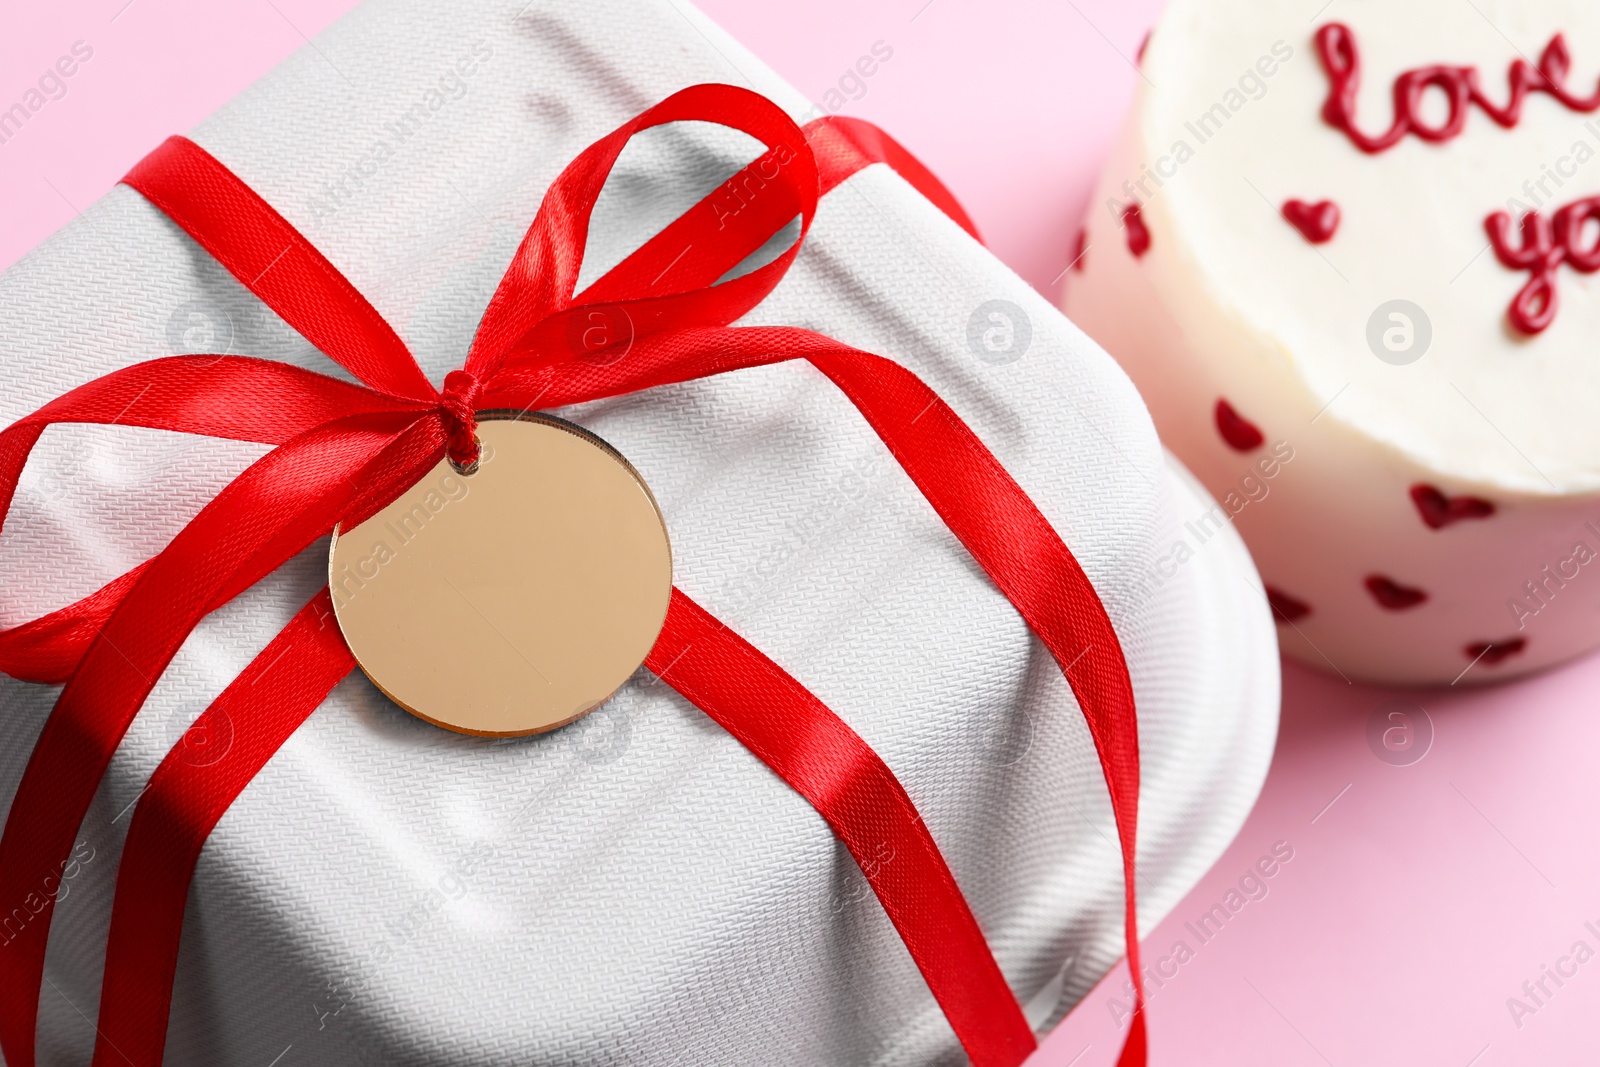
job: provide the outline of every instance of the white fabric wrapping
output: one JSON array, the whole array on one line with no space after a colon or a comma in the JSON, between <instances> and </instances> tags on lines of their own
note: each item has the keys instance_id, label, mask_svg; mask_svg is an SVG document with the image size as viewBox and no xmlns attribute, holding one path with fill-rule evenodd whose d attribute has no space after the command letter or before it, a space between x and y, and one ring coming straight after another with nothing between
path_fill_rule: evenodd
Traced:
<instances>
[{"instance_id":1,"label":"white fabric wrapping","mask_svg":"<svg viewBox=\"0 0 1600 1067\"><path fill-rule=\"evenodd\" d=\"M312 1064L920 1064L962 1061L951 1032L855 864L808 805L696 709L645 673L583 724L538 738L491 742L436 730L388 704L359 673L342 684L227 813L202 855L188 910L166 1062L178 1065ZM1071 1006L1120 957L1122 879L1106 788L1079 712L1056 667L837 390L803 364L725 375L563 412L615 444L646 477L668 518L680 586L797 676L864 736L902 779L943 849L1012 985L1042 1028ZM1139 861L1144 928L1163 916L1230 842L1257 794L1274 741L1279 687L1274 637L1252 565L1230 528L1168 578L1155 565L1210 501L1162 449L1132 385L1094 344L885 167L873 167L826 197L798 265L748 321L806 326L904 362L944 396L1030 492L1093 579L1124 643L1139 703L1143 766ZM194 136L310 236L400 331L436 382L462 359L481 311L550 180L579 149L674 89L708 79L752 85L803 118L808 104L696 11L660 1L370 0L203 125ZM0 421L7 423L101 373L173 352L222 350L332 368L138 195L121 186L0 278ZM150 556L263 448L120 427L51 429L32 460L0 542L0 624L13 625L70 602ZM54 921L40 1023L41 1064L87 1063L116 864L129 810L161 755L324 580L321 545L200 625L139 715L90 814ZM586 277L594 277L754 154L742 140L694 127L659 132L626 152L598 212ZM0 798L8 803L57 690L0 678ZM966 334L974 308L996 298L1017 304L1032 333L1023 358L999 365L975 357Z\"/></svg>"}]
</instances>

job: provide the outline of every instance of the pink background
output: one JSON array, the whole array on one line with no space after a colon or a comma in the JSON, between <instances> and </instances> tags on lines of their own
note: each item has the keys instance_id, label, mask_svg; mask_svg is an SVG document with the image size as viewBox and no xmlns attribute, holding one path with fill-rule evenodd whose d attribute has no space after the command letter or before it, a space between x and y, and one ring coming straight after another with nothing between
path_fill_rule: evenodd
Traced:
<instances>
[{"instance_id":1,"label":"pink background","mask_svg":"<svg viewBox=\"0 0 1600 1067\"><path fill-rule=\"evenodd\" d=\"M1479 1067L1588 1060L1600 1007L1600 959L1581 967L1517 1025L1506 1002L1581 939L1600 950L1585 921L1600 927L1600 862L1589 829L1600 802L1600 727L1589 695L1600 691L1600 657L1531 680L1484 690L1401 693L1365 688L1288 665L1279 750L1259 806L1221 863L1144 943L1153 964L1183 938L1195 953L1153 997L1150 1019L1156 1065L1441 1065ZM1159 0L818 0L780 7L760 0L705 0L705 9L811 98L820 100L858 56L882 39L895 53L846 111L883 124L942 176L972 213L994 250L1033 285L1055 298L1089 189L1136 80L1129 59L1159 11ZM78 39L90 43L95 55L0 153L0 266L8 265L96 198L162 137L193 125L354 4L353 0L74 0L69 4L12 5L0 43L0 109L11 104ZM1114 973L1045 1044L1035 1067L1094 1067L1114 1063L1118 1036L1108 1004L1122 978ZM1435 729L1430 751L1412 766L1386 764L1368 744L1368 718L1396 696L1424 707ZM1248 904L1206 945L1186 930L1280 840L1295 850L1262 899Z\"/></svg>"}]
</instances>

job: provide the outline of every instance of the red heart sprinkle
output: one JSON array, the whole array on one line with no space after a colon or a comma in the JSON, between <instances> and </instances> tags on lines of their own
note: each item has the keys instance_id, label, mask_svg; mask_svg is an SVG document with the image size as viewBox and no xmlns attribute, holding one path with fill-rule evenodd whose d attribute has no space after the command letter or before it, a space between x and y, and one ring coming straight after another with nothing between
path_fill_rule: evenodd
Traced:
<instances>
[{"instance_id":1,"label":"red heart sprinkle","mask_svg":"<svg viewBox=\"0 0 1600 1067\"><path fill-rule=\"evenodd\" d=\"M1283 206L1283 217L1289 220L1289 225L1300 231L1300 235L1315 245L1324 244L1333 237L1333 232L1339 228L1339 205L1330 200L1319 200L1314 204L1309 204L1302 200L1285 200Z\"/></svg>"},{"instance_id":2,"label":"red heart sprinkle","mask_svg":"<svg viewBox=\"0 0 1600 1067\"><path fill-rule=\"evenodd\" d=\"M1495 665L1509 657L1521 653L1525 649L1527 642L1522 636L1495 642L1482 642L1467 645L1464 650L1467 657L1475 661L1481 660L1486 665Z\"/></svg>"},{"instance_id":3,"label":"red heart sprinkle","mask_svg":"<svg viewBox=\"0 0 1600 1067\"><path fill-rule=\"evenodd\" d=\"M1420 588L1403 586L1387 577L1374 574L1365 578L1365 586L1383 608L1396 611L1415 607L1428 599L1428 594Z\"/></svg>"},{"instance_id":4,"label":"red heart sprinkle","mask_svg":"<svg viewBox=\"0 0 1600 1067\"><path fill-rule=\"evenodd\" d=\"M1272 611L1286 622L1293 622L1308 615L1311 611L1310 605L1268 585L1265 590Z\"/></svg>"},{"instance_id":5,"label":"red heart sprinkle","mask_svg":"<svg viewBox=\"0 0 1600 1067\"><path fill-rule=\"evenodd\" d=\"M1128 248L1135 258L1142 257L1151 247L1151 237L1150 232L1142 217L1140 206L1137 202L1124 209L1122 217Z\"/></svg>"},{"instance_id":6,"label":"red heart sprinkle","mask_svg":"<svg viewBox=\"0 0 1600 1067\"><path fill-rule=\"evenodd\" d=\"M1424 522L1431 528L1437 530L1464 519L1482 519L1492 516L1497 509L1492 502L1471 496L1450 497L1434 486L1423 484L1416 484L1411 487L1410 494Z\"/></svg>"},{"instance_id":7,"label":"red heart sprinkle","mask_svg":"<svg viewBox=\"0 0 1600 1067\"><path fill-rule=\"evenodd\" d=\"M1220 434L1227 444L1234 449L1241 452L1249 452L1261 446L1265 439L1260 429L1252 423L1244 418L1224 399L1219 399L1215 407L1215 423Z\"/></svg>"}]
</instances>

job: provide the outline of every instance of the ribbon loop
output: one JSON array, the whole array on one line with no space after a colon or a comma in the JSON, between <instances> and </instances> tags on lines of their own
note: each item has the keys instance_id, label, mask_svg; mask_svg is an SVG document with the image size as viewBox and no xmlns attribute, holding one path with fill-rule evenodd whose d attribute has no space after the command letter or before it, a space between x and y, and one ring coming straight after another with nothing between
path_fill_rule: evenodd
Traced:
<instances>
[{"instance_id":1,"label":"ribbon loop","mask_svg":"<svg viewBox=\"0 0 1600 1067\"><path fill-rule=\"evenodd\" d=\"M803 132L782 110L759 94L731 85L703 84L680 90L582 151L552 184L480 324L466 366L488 383L513 355L523 362L559 362L583 354L572 345L576 287L593 208L616 161L632 136L650 128L681 121L709 122L744 132L760 141L767 150L732 179L761 207L748 215L726 203L726 183L582 294L593 303L618 303L621 296L635 336L693 327L727 325L754 308L773 290L794 260L814 217L818 196L818 166ZM773 261L720 285L711 285L796 217L801 217L800 237Z\"/></svg>"}]
</instances>

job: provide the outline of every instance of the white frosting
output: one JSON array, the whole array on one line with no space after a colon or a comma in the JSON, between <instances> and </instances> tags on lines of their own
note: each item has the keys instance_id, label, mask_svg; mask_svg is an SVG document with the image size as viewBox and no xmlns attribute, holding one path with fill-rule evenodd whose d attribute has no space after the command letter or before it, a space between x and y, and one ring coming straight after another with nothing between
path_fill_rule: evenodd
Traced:
<instances>
[{"instance_id":1,"label":"white frosting","mask_svg":"<svg viewBox=\"0 0 1600 1067\"><path fill-rule=\"evenodd\" d=\"M1524 640L1520 652L1479 662L1464 681L1499 678L1574 655L1600 641L1600 588L1577 545L1600 554L1600 504L1600 361L1592 350L1600 329L1600 278L1563 265L1555 273L1559 305L1552 325L1532 337L1515 330L1506 311L1530 273L1504 267L1488 247L1484 219L1495 210L1555 209L1600 192L1600 112L1577 113L1544 92L1529 94L1519 124L1507 130L1470 105L1463 135L1438 144L1410 135L1378 155L1363 152L1320 114L1331 85L1313 42L1318 28L1337 21L1352 30L1362 66L1356 125L1373 136L1394 121L1393 84L1404 71L1436 64L1474 67L1490 101L1506 102L1508 68L1520 56L1535 64L1555 33L1564 33L1573 63L1566 85L1576 97L1593 96L1600 73L1600 4L1343 0L1307 21L1306 5L1278 0L1173 0L1144 53L1142 94L1090 208L1087 255L1068 283L1067 312L1123 362L1145 394L1165 439L1221 499L1281 439L1296 456L1235 519L1269 582L1313 609L1279 634L1294 654L1349 675L1408 682L1450 682L1472 662L1469 646ZM1368 346L1369 321L1380 306L1399 298L1422 308L1432 340L1420 359L1396 365ZM1495 515L1429 529L1409 495L1414 484L1493 502ZM1288 199L1336 202L1342 217L1332 240L1313 245L1279 214ZM1245 454L1223 443L1212 414L1223 398L1266 434L1266 447ZM1363 583L1373 574L1429 595L1415 607L1385 608ZM1132 256L1117 211L1137 199L1152 242L1146 254ZM1446 110L1443 92L1426 93L1423 120L1438 125Z\"/></svg>"}]
</instances>

